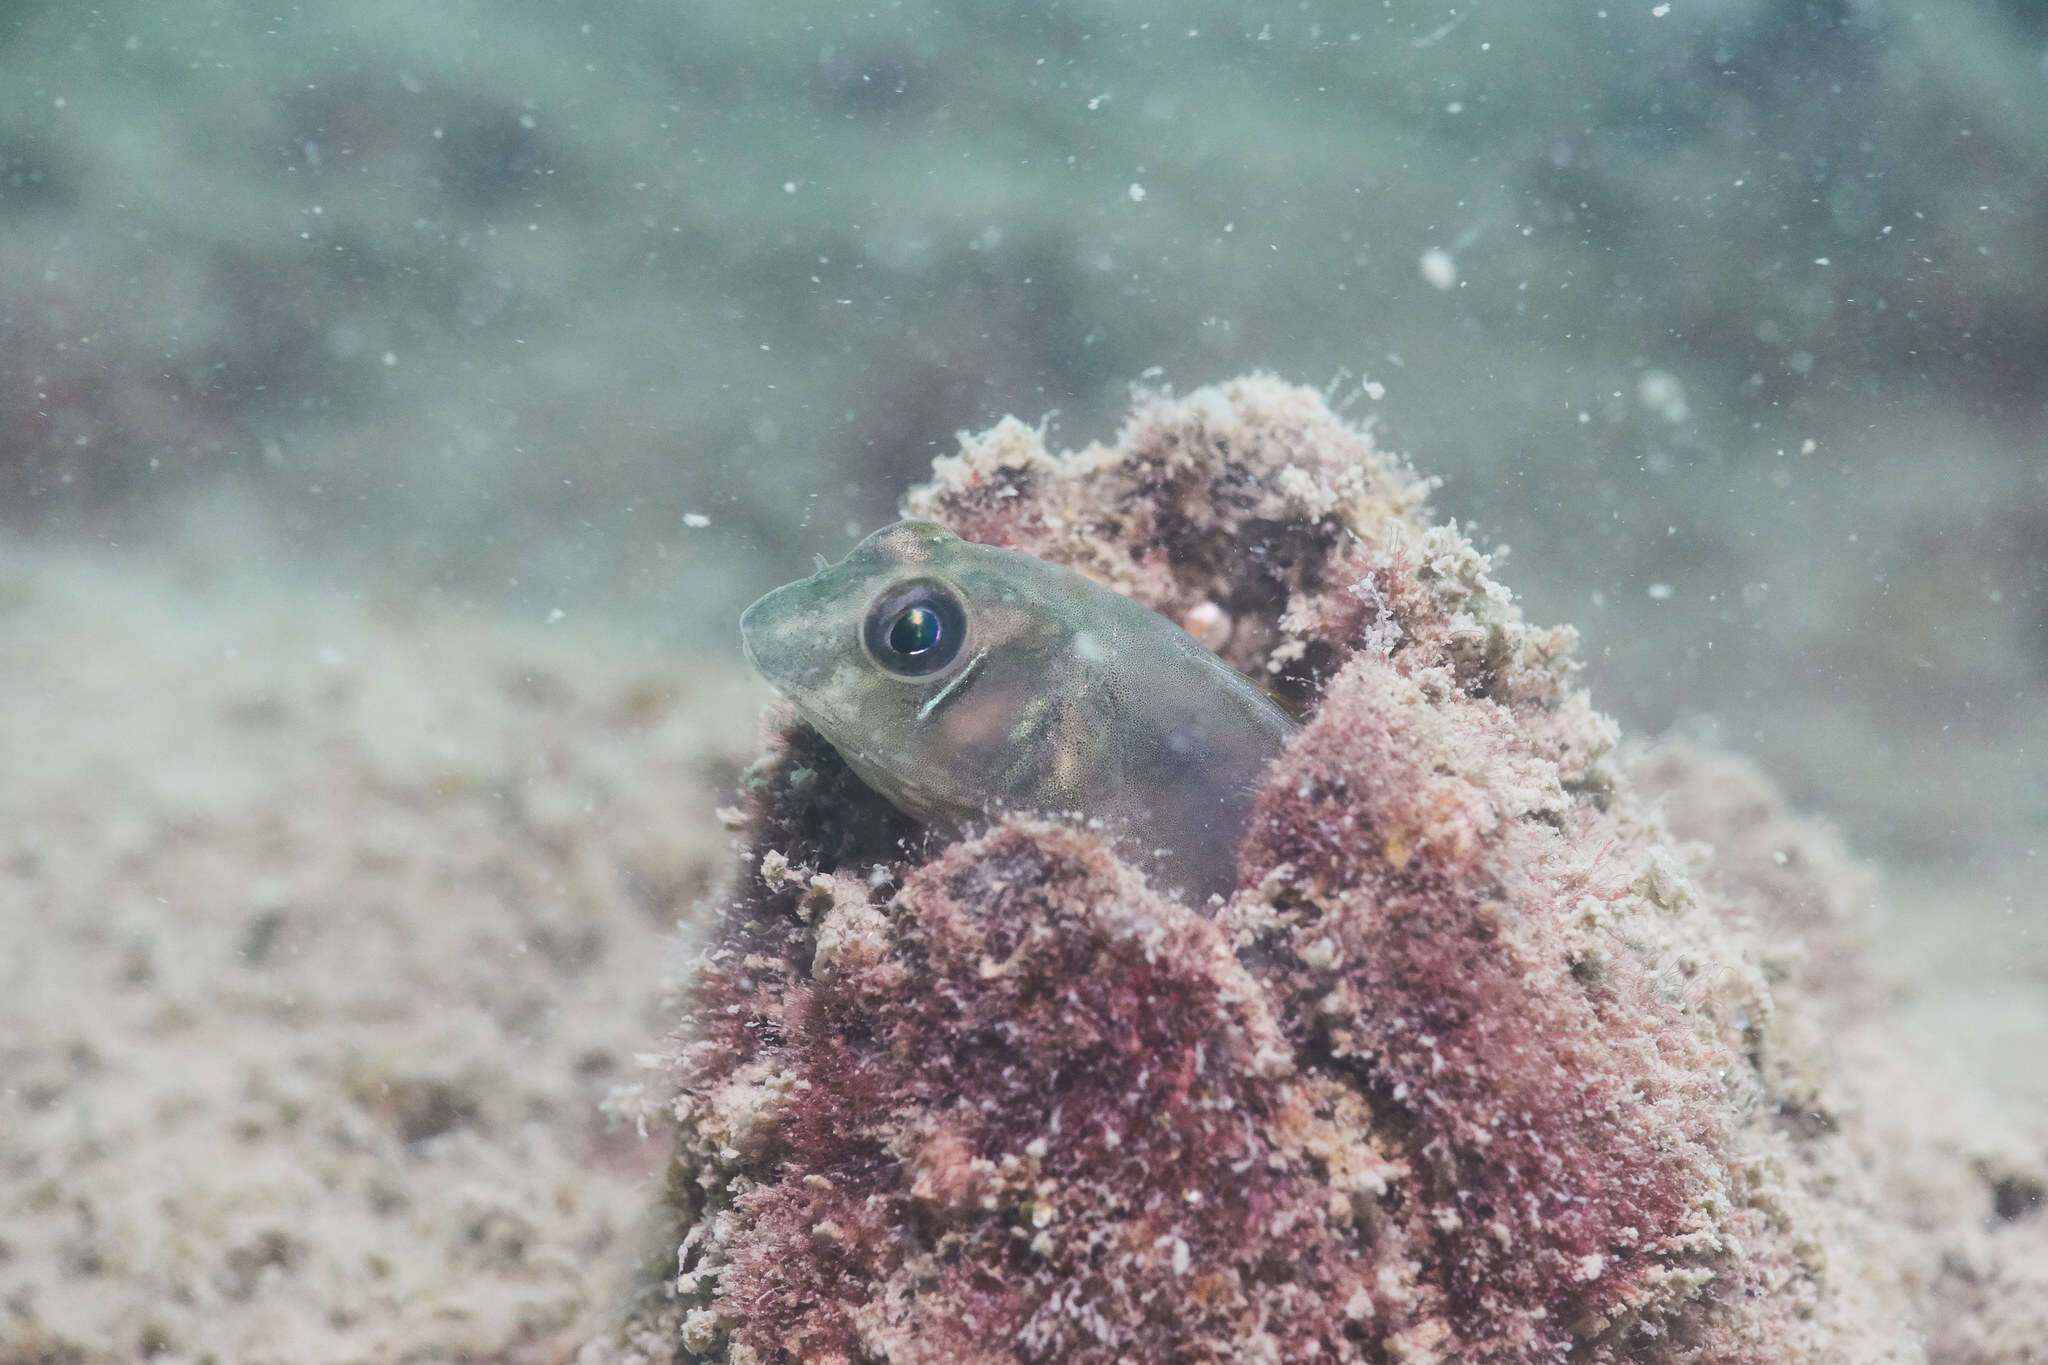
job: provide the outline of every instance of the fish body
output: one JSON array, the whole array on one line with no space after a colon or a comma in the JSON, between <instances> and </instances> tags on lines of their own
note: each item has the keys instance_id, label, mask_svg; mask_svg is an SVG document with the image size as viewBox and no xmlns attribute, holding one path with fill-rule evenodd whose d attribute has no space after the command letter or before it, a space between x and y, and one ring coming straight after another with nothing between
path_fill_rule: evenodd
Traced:
<instances>
[{"instance_id":1,"label":"fish body","mask_svg":"<svg viewBox=\"0 0 2048 1365\"><path fill-rule=\"evenodd\" d=\"M1200 895L1233 889L1237 845L1264 771L1297 728L1276 702L1170 620L1074 572L1020 552L962 541L935 523L904 521L875 532L838 564L771 592L746 610L740 624L748 659L876 792L921 821L947 827L1010 810L1095 817L1141 844L1166 884Z\"/></svg>"}]
</instances>

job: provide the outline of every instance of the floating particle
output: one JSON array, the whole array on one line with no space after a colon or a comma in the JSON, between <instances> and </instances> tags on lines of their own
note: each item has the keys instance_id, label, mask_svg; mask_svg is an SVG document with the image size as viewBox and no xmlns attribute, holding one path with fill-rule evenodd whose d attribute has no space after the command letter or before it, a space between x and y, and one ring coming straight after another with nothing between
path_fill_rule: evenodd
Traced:
<instances>
[{"instance_id":1,"label":"floating particle","mask_svg":"<svg viewBox=\"0 0 2048 1365\"><path fill-rule=\"evenodd\" d=\"M1675 425L1685 422L1690 415L1684 385L1677 377L1662 369L1650 369L1643 373L1638 382L1638 400L1644 408L1667 422Z\"/></svg>"}]
</instances>

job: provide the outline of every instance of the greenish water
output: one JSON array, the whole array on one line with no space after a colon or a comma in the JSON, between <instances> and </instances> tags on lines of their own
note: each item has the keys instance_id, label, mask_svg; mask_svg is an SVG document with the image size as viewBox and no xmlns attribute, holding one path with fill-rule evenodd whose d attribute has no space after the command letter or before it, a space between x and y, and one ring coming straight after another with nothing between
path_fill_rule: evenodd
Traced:
<instances>
[{"instance_id":1,"label":"greenish water","mask_svg":"<svg viewBox=\"0 0 2048 1365\"><path fill-rule=\"evenodd\" d=\"M2039 7L1941 0L1218 4L236 4L193 1L0 9L0 508L13 534L148 544L178 505L227 497L213 540L349 581L607 619L714 663L737 661L731 618L750 597L874 526L952 434L1014 411L1073 445L1112 431L1133 380L1188 386L1259 367L1330 388L1443 484L1438 506L1516 551L1505 573L1544 615L1585 629L1600 699L1640 730L1698 717L1894 855L1964 864L2040 835L2048 810L2048 76Z\"/></svg>"}]
</instances>

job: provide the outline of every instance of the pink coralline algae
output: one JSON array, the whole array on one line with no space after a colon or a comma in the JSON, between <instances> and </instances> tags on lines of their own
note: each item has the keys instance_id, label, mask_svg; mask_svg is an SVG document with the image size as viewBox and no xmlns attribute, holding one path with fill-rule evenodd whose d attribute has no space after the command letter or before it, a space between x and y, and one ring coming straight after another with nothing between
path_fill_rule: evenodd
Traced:
<instances>
[{"instance_id":1,"label":"pink coralline algae","mask_svg":"<svg viewBox=\"0 0 2048 1365\"><path fill-rule=\"evenodd\" d=\"M1571 632L1531 627L1466 538L1424 517L1425 486L1304 390L1260 378L1140 403L1117 444L1056 458L1014 420L969 441L908 499L907 513L1066 564L1187 623L1305 718L1260 794L1230 900L1183 905L1119 860L1100 830L1012 817L955 841L926 833L863 788L817 736L784 712L734 814L743 868L706 928L668 1060L649 1101L677 1130L657 1280L592 1358L912 1365L1158 1365L1201 1362L1851 1362L1920 1359L1902 1291L1809 1028L1773 994L1818 995L1757 923L1779 892L1761 878L1712 873L1613 757L1615 734L1574 681ZM1809 907L1798 930L1833 953L1854 935Z\"/></svg>"}]
</instances>

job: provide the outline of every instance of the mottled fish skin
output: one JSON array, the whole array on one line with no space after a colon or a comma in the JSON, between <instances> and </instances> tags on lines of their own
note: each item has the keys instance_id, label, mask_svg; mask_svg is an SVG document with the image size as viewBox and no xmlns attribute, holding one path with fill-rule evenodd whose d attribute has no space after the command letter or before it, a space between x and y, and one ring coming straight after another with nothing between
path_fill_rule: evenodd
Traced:
<instances>
[{"instance_id":1,"label":"mottled fish skin","mask_svg":"<svg viewBox=\"0 0 2048 1365\"><path fill-rule=\"evenodd\" d=\"M771 592L749 607L739 622L748 658L874 789L916 819L949 828L1002 811L1069 812L1102 819L1153 856L1158 881L1198 896L1233 890L1237 846L1264 771L1297 727L1271 698L1165 617L1068 569L1010 550L962 541L935 523L904 521L874 533L839 563ZM965 631L947 665L915 677L890 670L871 646L871 613L893 611L907 585L932 584L964 606Z\"/></svg>"}]
</instances>

